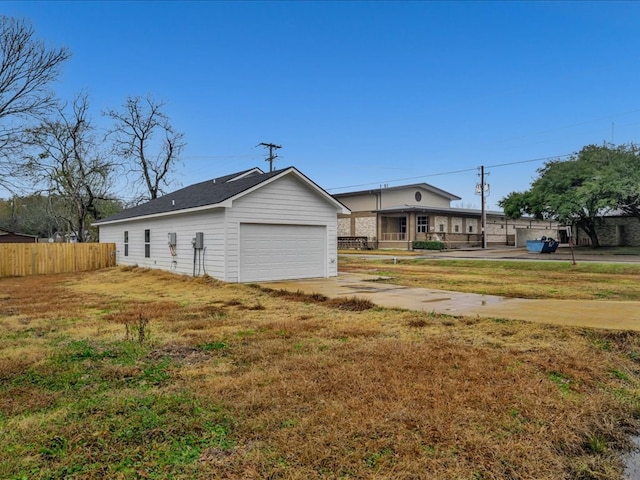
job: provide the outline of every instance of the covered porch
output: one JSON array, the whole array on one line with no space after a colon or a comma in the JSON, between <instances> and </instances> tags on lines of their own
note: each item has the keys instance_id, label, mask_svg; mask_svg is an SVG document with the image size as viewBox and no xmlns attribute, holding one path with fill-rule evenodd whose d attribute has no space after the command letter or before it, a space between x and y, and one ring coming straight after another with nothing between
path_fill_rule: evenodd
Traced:
<instances>
[{"instance_id":1,"label":"covered porch","mask_svg":"<svg viewBox=\"0 0 640 480\"><path fill-rule=\"evenodd\" d=\"M455 216L450 213L435 209L408 206L377 211L378 241L378 248L399 249L411 250L413 241L443 241L448 249L464 246L479 246L482 242L482 236L479 226L480 217L465 215Z\"/></svg>"}]
</instances>

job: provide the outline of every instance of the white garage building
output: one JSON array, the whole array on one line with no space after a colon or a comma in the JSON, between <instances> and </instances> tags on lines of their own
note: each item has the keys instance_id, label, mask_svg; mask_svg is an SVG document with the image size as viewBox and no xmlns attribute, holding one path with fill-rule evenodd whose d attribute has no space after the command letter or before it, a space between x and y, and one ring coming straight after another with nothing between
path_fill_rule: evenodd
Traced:
<instances>
[{"instance_id":1,"label":"white garage building","mask_svg":"<svg viewBox=\"0 0 640 480\"><path fill-rule=\"evenodd\" d=\"M248 282L337 276L337 213L349 214L349 210L325 191L293 167L284 169L266 173L257 168L198 183L95 222L99 228L100 242L116 243L117 264L156 268L192 275L208 275L229 282Z\"/></svg>"}]
</instances>

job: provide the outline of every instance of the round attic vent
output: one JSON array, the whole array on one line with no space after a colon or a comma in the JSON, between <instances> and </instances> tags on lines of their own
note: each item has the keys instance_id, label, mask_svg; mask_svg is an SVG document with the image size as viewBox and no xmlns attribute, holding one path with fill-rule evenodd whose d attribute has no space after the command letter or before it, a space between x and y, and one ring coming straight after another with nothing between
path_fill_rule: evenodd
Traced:
<instances>
[{"instance_id":1,"label":"round attic vent","mask_svg":"<svg viewBox=\"0 0 640 480\"><path fill-rule=\"evenodd\" d=\"M418 202L420 202L422 198L422 196L421 192L417 191L415 194L415 200Z\"/></svg>"}]
</instances>

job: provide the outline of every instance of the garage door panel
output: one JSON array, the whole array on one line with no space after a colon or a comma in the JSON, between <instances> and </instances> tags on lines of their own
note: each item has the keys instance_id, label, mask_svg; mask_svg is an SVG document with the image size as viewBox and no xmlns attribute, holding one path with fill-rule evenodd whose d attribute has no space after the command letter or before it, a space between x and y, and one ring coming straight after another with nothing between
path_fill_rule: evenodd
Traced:
<instances>
[{"instance_id":1,"label":"garage door panel","mask_svg":"<svg viewBox=\"0 0 640 480\"><path fill-rule=\"evenodd\" d=\"M303 278L325 277L326 265L326 226L257 224L240 224L240 282Z\"/></svg>"}]
</instances>

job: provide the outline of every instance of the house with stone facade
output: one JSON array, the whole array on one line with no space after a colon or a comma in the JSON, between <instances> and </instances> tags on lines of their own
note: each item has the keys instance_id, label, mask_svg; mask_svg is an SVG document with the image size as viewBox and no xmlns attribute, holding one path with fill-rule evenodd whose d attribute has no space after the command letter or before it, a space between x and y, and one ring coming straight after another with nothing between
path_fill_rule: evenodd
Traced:
<instances>
[{"instance_id":1,"label":"house with stone facade","mask_svg":"<svg viewBox=\"0 0 640 480\"><path fill-rule=\"evenodd\" d=\"M413 240L436 240L444 242L447 248L462 248L482 245L482 210L451 207L451 201L462 200L458 196L425 183L407 185L342 193L332 195L352 212L338 215L338 237L339 247L411 249ZM540 221L531 218L509 219L501 211L485 211L486 225L487 245L515 245L517 230L530 229L529 236L556 236L549 233L557 233L556 222Z\"/></svg>"}]
</instances>

